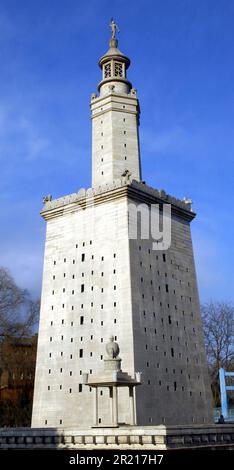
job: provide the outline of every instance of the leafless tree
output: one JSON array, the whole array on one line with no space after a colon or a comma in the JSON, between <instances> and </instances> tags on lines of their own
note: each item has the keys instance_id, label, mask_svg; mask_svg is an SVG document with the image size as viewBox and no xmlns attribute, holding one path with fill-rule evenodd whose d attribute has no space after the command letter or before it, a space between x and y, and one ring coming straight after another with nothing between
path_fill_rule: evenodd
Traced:
<instances>
[{"instance_id":1,"label":"leafless tree","mask_svg":"<svg viewBox=\"0 0 234 470\"><path fill-rule=\"evenodd\" d=\"M39 311L39 301L32 300L27 290L22 289L18 287L13 278L7 269L0 267L0 340L8 336L25 336L31 334L38 321Z\"/></svg>"},{"instance_id":2,"label":"leafless tree","mask_svg":"<svg viewBox=\"0 0 234 470\"><path fill-rule=\"evenodd\" d=\"M205 343L209 368L211 379L214 402L215 406L219 405L219 383L218 372L220 367L224 367L227 371L233 369L234 365L234 305L230 303L220 302L210 302L201 307L205 339Z\"/></svg>"},{"instance_id":3,"label":"leafless tree","mask_svg":"<svg viewBox=\"0 0 234 470\"><path fill-rule=\"evenodd\" d=\"M32 300L27 290L22 289L18 286L8 270L0 266L0 399L0 426L26 426L30 425L30 421L32 402L32 395L34 378L35 360L37 338L35 331L37 325L39 313L39 301Z\"/></svg>"}]
</instances>

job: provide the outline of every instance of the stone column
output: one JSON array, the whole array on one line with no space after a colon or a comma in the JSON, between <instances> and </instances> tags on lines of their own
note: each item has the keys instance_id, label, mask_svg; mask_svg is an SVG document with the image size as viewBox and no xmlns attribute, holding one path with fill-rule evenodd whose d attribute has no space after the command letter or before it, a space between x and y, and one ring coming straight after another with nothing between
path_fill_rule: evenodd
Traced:
<instances>
[{"instance_id":1,"label":"stone column","mask_svg":"<svg viewBox=\"0 0 234 470\"><path fill-rule=\"evenodd\" d=\"M113 405L113 387L109 387L109 391L110 405L110 422L112 425L114 420Z\"/></svg>"},{"instance_id":2,"label":"stone column","mask_svg":"<svg viewBox=\"0 0 234 470\"><path fill-rule=\"evenodd\" d=\"M136 425L135 412L135 399L134 388L133 386L129 386L129 390L130 404L131 416L131 420L130 424L132 425Z\"/></svg>"},{"instance_id":3,"label":"stone column","mask_svg":"<svg viewBox=\"0 0 234 470\"><path fill-rule=\"evenodd\" d=\"M98 426L99 422L98 424L98 387L94 387L94 426Z\"/></svg>"},{"instance_id":4,"label":"stone column","mask_svg":"<svg viewBox=\"0 0 234 470\"><path fill-rule=\"evenodd\" d=\"M113 419L112 424L115 426L119 425L118 424L118 397L117 386L113 386L112 393L113 391Z\"/></svg>"}]
</instances>

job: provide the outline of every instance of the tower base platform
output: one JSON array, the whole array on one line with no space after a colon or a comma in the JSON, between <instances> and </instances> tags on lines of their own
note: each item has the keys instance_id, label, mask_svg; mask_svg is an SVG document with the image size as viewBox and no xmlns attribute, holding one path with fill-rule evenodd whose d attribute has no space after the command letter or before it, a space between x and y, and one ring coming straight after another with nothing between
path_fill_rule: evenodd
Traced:
<instances>
[{"instance_id":1,"label":"tower base platform","mask_svg":"<svg viewBox=\"0 0 234 470\"><path fill-rule=\"evenodd\" d=\"M0 449L46 449L93 450L97 449L110 450L129 450L134 449L141 450L145 449L154 450L187 449L234 449L234 424L215 425L172 426L120 426L117 428L89 428L85 429L77 428L68 428L60 429L52 428L48 429L42 428L4 428L0 429Z\"/></svg>"}]
</instances>

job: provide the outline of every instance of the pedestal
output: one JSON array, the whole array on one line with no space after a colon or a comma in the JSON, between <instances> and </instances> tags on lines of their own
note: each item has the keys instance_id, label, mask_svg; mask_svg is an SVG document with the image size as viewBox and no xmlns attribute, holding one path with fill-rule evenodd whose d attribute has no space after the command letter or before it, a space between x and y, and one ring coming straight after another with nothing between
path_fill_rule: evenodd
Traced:
<instances>
[{"instance_id":1,"label":"pedestal","mask_svg":"<svg viewBox=\"0 0 234 470\"><path fill-rule=\"evenodd\" d=\"M94 426L97 427L99 423L98 422L98 387L95 387L94 392L94 404L93 402L94 408Z\"/></svg>"},{"instance_id":2,"label":"pedestal","mask_svg":"<svg viewBox=\"0 0 234 470\"><path fill-rule=\"evenodd\" d=\"M129 396L130 400L131 414L131 425L136 425L136 419L135 402L135 398L134 389L133 387L129 387Z\"/></svg>"}]
</instances>

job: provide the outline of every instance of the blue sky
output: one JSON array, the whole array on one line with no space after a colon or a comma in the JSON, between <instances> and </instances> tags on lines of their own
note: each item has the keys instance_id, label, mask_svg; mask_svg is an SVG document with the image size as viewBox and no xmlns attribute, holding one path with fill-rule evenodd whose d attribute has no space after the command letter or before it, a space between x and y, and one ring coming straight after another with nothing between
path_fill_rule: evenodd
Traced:
<instances>
[{"instance_id":1,"label":"blue sky","mask_svg":"<svg viewBox=\"0 0 234 470\"><path fill-rule=\"evenodd\" d=\"M192 225L193 239L201 300L233 300L233 227L232 212L234 156L234 63L233 59L234 41L234 2L230 0L143 0L128 1L90 0L83 2L75 0L2 0L0 4L0 147L1 212L0 225L0 264L9 268L20 285L29 289L35 296L39 294L41 287L45 225L39 214L42 204L42 196L51 192L54 198L77 191L81 187L89 187L91 179L91 127L89 103L91 93L95 91L101 76L97 61L107 51L110 32L108 26L111 15L115 17L120 27L119 48L133 61L129 70L129 78L137 89L141 107L141 120L140 133L143 176L147 183L178 197L189 196L194 202L193 206L198 215Z\"/></svg>"}]
</instances>

